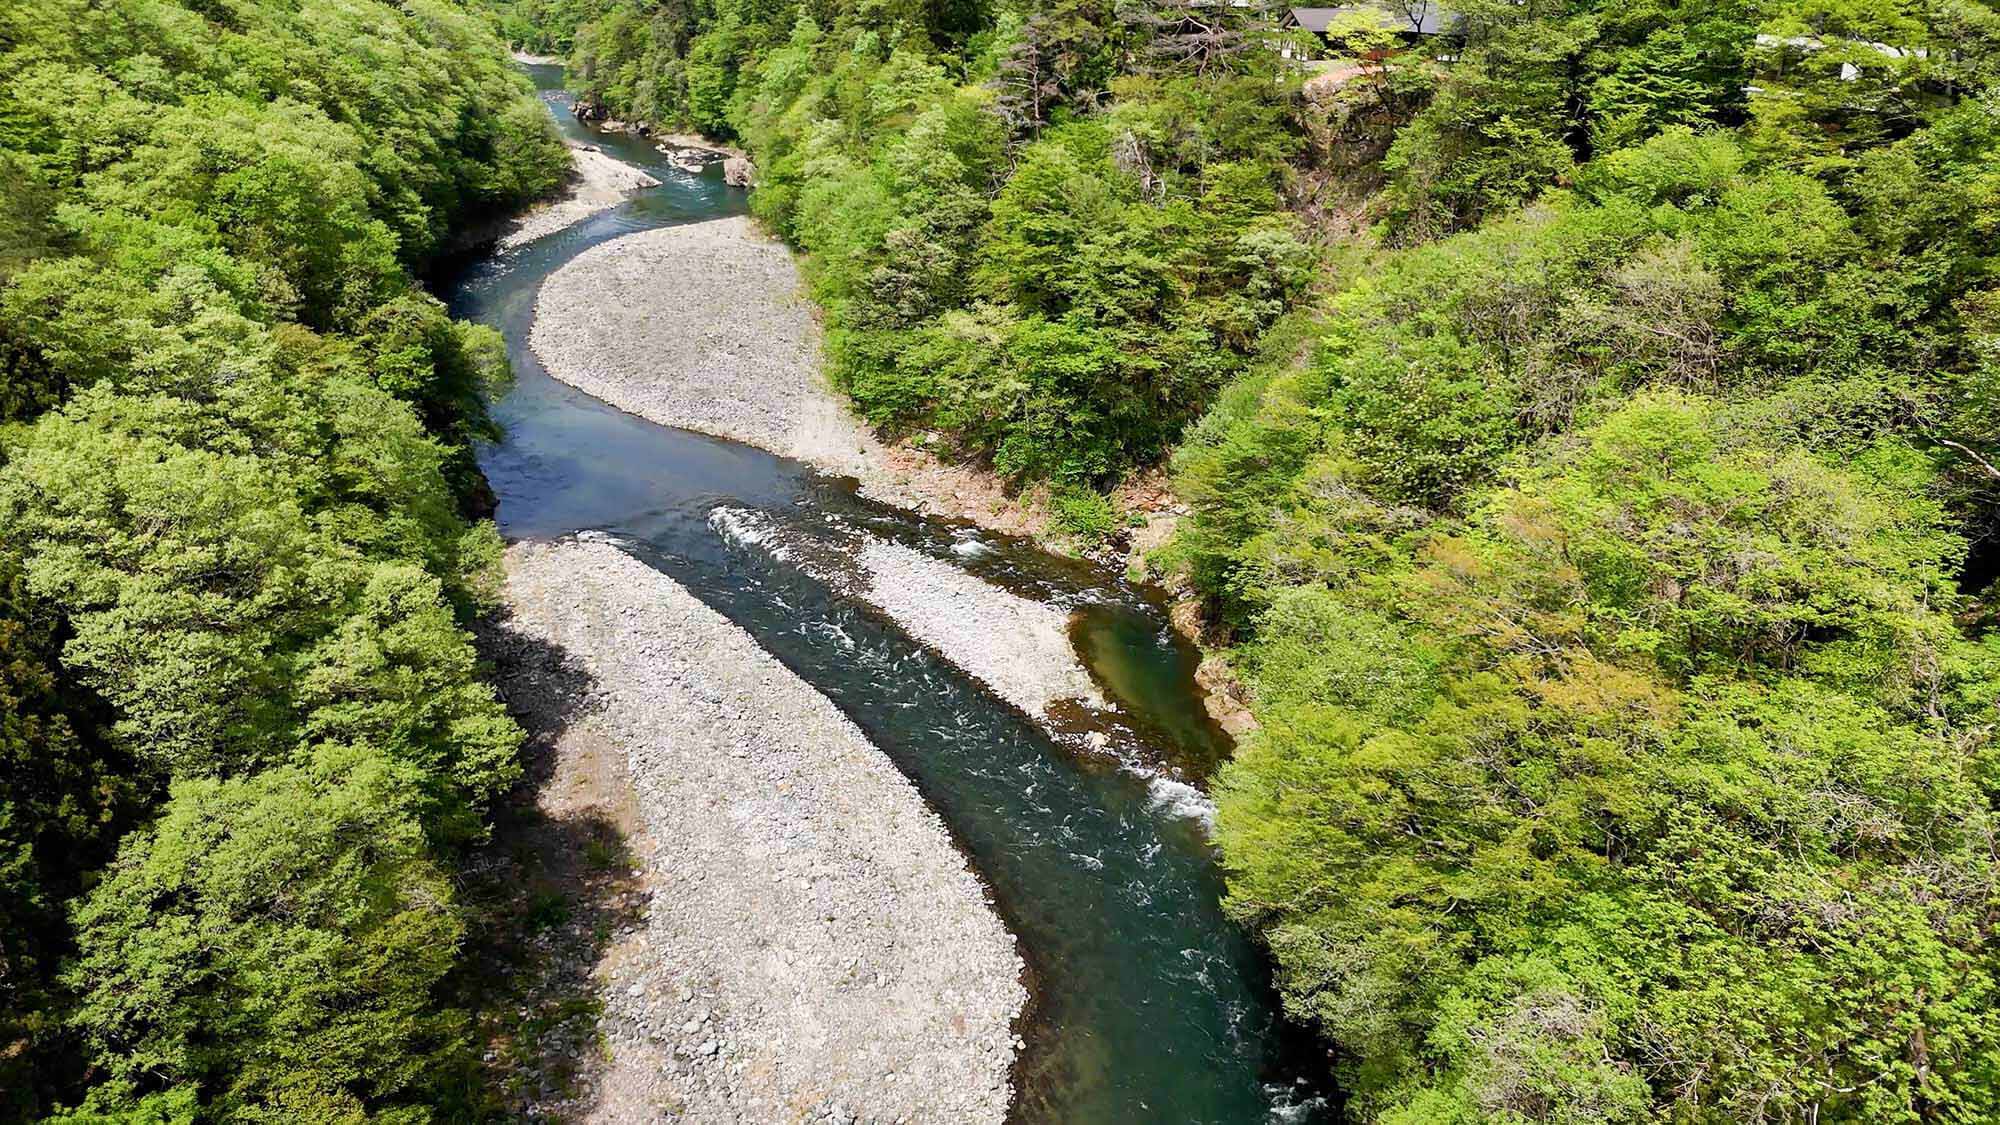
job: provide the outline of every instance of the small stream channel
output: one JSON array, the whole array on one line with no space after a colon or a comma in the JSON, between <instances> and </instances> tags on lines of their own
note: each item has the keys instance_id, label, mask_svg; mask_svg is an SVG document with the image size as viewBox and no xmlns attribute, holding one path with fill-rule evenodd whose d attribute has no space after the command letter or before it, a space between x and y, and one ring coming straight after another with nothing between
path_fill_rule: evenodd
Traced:
<instances>
[{"instance_id":1,"label":"small stream channel","mask_svg":"<svg viewBox=\"0 0 2000 1125\"><path fill-rule=\"evenodd\" d=\"M1329 1119L1328 1096L1299 1076L1319 1072L1304 1042L1279 1019L1263 955L1218 906L1223 884L1192 788L1227 748L1202 711L1192 677L1195 655L1170 632L1159 596L1097 566L1048 555L1026 543L871 503L803 465L739 444L656 425L623 413L549 378L525 345L542 279L584 248L633 231L742 213L746 199L711 167L698 175L677 170L642 139L591 132L567 114L558 66L527 67L565 134L645 169L664 182L613 210L528 246L474 260L444 287L455 313L504 331L518 380L495 409L508 434L480 459L498 498L497 521L509 539L602 530L750 633L760 645L832 700L910 777L952 830L1022 947L1032 978L1013 1118L1023 1122L1305 1122ZM786 561L788 552L724 533L717 509L746 510L800 542L824 541L830 528L895 540L1025 595L1077 608L1074 640L1120 717L1085 716L1055 735L1030 721L878 613Z\"/></svg>"}]
</instances>

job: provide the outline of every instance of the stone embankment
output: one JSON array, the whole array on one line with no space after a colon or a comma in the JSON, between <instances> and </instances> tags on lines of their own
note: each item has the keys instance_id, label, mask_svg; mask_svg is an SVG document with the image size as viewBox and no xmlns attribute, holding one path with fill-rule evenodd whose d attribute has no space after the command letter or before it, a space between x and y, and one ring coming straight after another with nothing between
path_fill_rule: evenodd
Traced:
<instances>
[{"instance_id":1,"label":"stone embankment","mask_svg":"<svg viewBox=\"0 0 2000 1125\"><path fill-rule=\"evenodd\" d=\"M565 1115L601 1122L1000 1122L1009 1108L1014 1019L1025 1000L1018 952L940 821L910 784L830 702L679 585L601 538L515 545L506 555L509 617L499 631L510 704L562 741L623 747L638 826L629 842L648 903L644 919L611 945L598 969L604 1004L605 1061ZM577 689L541 690L537 662L585 670L590 706L574 708ZM587 786L559 766L543 787ZM578 713L534 715L557 705ZM557 763L588 758L557 751Z\"/></svg>"}]
</instances>

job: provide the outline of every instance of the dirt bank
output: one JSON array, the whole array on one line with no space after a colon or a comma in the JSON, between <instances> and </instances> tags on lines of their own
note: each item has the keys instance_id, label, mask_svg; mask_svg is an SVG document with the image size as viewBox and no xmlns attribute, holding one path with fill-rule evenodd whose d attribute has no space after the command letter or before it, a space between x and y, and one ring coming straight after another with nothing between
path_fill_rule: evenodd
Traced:
<instances>
[{"instance_id":1,"label":"dirt bank","mask_svg":"<svg viewBox=\"0 0 2000 1125\"><path fill-rule=\"evenodd\" d=\"M515 649L528 669L505 677L509 704L530 714L554 706L570 711L555 738L621 748L638 821L628 840L645 903L643 918L607 947L595 970L604 1002L602 1061L566 1114L592 1121L822 1121L999 1122L1010 1104L1011 1024L1025 999L1015 947L938 820L907 781L832 704L678 585L599 538L514 546L507 554L509 618L495 644ZM588 689L543 690L535 660L582 670ZM589 777L567 778L559 765L548 786L590 785Z\"/></svg>"}]
</instances>

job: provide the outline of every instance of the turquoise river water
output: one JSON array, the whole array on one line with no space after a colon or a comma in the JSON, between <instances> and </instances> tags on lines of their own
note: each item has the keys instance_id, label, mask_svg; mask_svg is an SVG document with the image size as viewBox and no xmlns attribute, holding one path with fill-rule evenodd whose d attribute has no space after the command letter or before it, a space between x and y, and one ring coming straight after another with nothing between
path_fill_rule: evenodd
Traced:
<instances>
[{"instance_id":1,"label":"turquoise river water","mask_svg":"<svg viewBox=\"0 0 2000 1125\"><path fill-rule=\"evenodd\" d=\"M1264 956L1219 906L1223 884L1194 787L1227 746L1200 709L1192 652L1169 630L1161 597L1101 567L1043 553L1026 543L863 501L848 483L740 444L650 424L550 379L525 345L540 281L583 249L633 231L742 213L745 194L722 183L718 166L694 175L674 168L643 139L592 132L569 115L559 67L529 67L563 132L647 170L664 182L614 209L520 249L472 258L444 286L456 314L497 326L507 337L518 379L495 408L508 436L481 454L504 535L520 539L600 529L723 614L845 712L916 785L948 825L1023 947L1033 1001L1020 1026L1027 1043L1015 1068L1017 1122L1304 1122L1330 1119L1329 1096L1301 1076L1325 1071L1302 1038L1279 1018ZM746 513L805 544L870 533L925 552L1015 591L1077 609L1072 634L1087 665L1123 714L1117 720L1078 719L1078 730L1045 731L875 612L764 548L728 535L717 510Z\"/></svg>"}]
</instances>

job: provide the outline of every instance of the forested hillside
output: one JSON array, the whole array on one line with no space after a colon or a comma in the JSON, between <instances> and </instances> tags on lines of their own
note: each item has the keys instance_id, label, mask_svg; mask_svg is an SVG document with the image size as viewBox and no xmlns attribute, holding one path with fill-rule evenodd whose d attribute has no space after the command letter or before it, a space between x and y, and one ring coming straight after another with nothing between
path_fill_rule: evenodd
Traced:
<instances>
[{"instance_id":1,"label":"forested hillside","mask_svg":"<svg viewBox=\"0 0 2000 1125\"><path fill-rule=\"evenodd\" d=\"M898 6L701 0L516 0L506 24L517 41L568 54L577 91L619 116L741 139L760 162L756 209L802 250L827 319L834 376L878 424L927 433L1017 479L1054 481L1078 523L1105 522L1095 491L1173 448L1177 491L1193 511L1169 553L1226 634L1262 725L1217 782L1233 905L1275 950L1289 1010L1324 1034L1356 1121L1989 1121L2000 1117L1994 714L2000 647L1991 637L2000 388L2000 11L1985 0L1458 3L1442 36L1398 35L1410 12L1343 23L1332 49L1377 60L1308 84L1277 57L1276 13L1256 7L1072 2Z\"/></svg>"},{"instance_id":2,"label":"forested hillside","mask_svg":"<svg viewBox=\"0 0 2000 1125\"><path fill-rule=\"evenodd\" d=\"M1994 723L2000 648L1991 632L2000 361L2000 13L1982 3L1480 6L1457 60L1403 80L1432 86L1381 162L1376 253L1312 319L1304 356L1282 350L1227 394L1177 457L1177 482L1196 512L1178 547L1199 588L1233 627L1262 727L1220 779L1221 831L1235 906L1269 936L1289 1005L1334 1044L1357 1119L1380 1121L1991 1121L2000 1118Z\"/></svg>"},{"instance_id":3,"label":"forested hillside","mask_svg":"<svg viewBox=\"0 0 2000 1125\"><path fill-rule=\"evenodd\" d=\"M25 0L0 4L0 776L0 1120L30 1119L82 1104L71 1120L417 1121L467 1104L476 1054L444 992L463 927L449 871L459 849L481 836L484 804L516 777L519 733L476 672L465 624L484 600L498 538L464 516L476 485L467 442L491 429L479 396L506 372L496 335L455 323L412 280L461 222L549 191L568 158L488 27L443 0Z\"/></svg>"},{"instance_id":4,"label":"forested hillside","mask_svg":"<svg viewBox=\"0 0 2000 1125\"><path fill-rule=\"evenodd\" d=\"M1164 558L1204 602L1262 723L1216 781L1232 907L1271 944L1288 1010L1322 1035L1357 1122L1984 1122L2000 1119L2000 751L1993 577L2000 572L2000 12L1990 0L1466 0L1433 36L1354 14L1319 44L1259 5L1095 0L515 0L500 13L507 36L567 56L579 95L620 117L738 140L757 158L756 212L805 254L836 380L874 422L1026 482L1048 482L1073 530L1108 530L1107 486L1167 457L1188 516ZM472 1037L452 985L465 925L451 870L517 772L518 733L478 675L465 626L486 602L497 539L478 523L469 443L492 430L481 400L506 368L495 336L454 322L412 280L465 221L549 191L566 158L488 29L447 0L0 0L0 1115L10 1119L307 1121L478 1117ZM1297 68L1280 42L1354 64Z\"/></svg>"}]
</instances>

